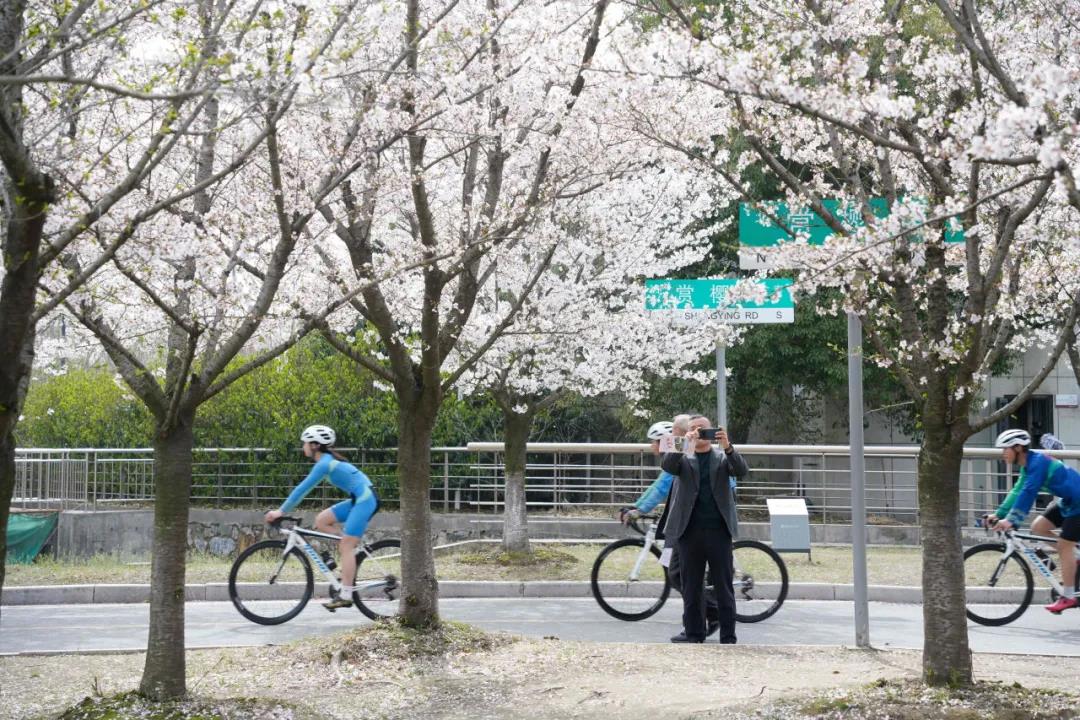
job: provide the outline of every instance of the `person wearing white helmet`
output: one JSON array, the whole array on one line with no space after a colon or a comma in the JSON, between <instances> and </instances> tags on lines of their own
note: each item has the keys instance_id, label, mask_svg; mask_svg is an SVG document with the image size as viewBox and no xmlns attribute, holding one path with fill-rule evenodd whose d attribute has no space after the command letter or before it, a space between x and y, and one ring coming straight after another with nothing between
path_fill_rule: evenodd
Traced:
<instances>
[{"instance_id":1,"label":"person wearing white helmet","mask_svg":"<svg viewBox=\"0 0 1080 720\"><path fill-rule=\"evenodd\" d=\"M346 461L345 457L333 449L337 434L327 425L311 425L300 434L304 454L315 462L307 476L291 493L278 509L266 512L265 521L270 524L296 507L317 484L325 479L338 488L349 494L349 498L324 510L316 517L315 528L322 532L340 535L339 550L341 561L342 594L323 605L332 612L339 608L351 606L356 572L356 550L370 520L378 509L379 504L370 479L360 470Z\"/></svg>"},{"instance_id":2,"label":"person wearing white helmet","mask_svg":"<svg viewBox=\"0 0 1080 720\"><path fill-rule=\"evenodd\" d=\"M673 434L674 427L674 423L669 421L659 421L650 426L647 432L647 438L654 443L658 443L665 436L669 434Z\"/></svg>"},{"instance_id":3,"label":"person wearing white helmet","mask_svg":"<svg viewBox=\"0 0 1080 720\"><path fill-rule=\"evenodd\" d=\"M625 524L631 519L643 513L648 513L667 498L673 481L673 476L665 472L661 471L656 480L645 490L632 507L626 507L619 510L618 519ZM673 422L665 421L659 421L650 426L647 432L647 437L650 441L654 455L659 456L661 440L667 435L673 435L679 437L685 436L688 429L690 416L684 414L674 417ZM659 532L662 538L663 523L666 515L662 515L659 525Z\"/></svg>"},{"instance_id":4,"label":"person wearing white helmet","mask_svg":"<svg viewBox=\"0 0 1080 720\"><path fill-rule=\"evenodd\" d=\"M1080 539L1080 472L1041 452L1028 449L1032 439L1025 430L1011 429L999 434L994 446L1002 449L1002 456L1005 462L1020 467L1020 477L1017 483L1020 489L1005 517L992 525L995 530L1006 531L1021 524L1032 507L1038 493L1044 489L1057 497L1062 521L1057 550L1062 558L1072 558L1077 543ZM1080 606L1080 601L1075 596L1076 562L1061 562L1061 572L1064 591L1055 603L1044 607L1055 614Z\"/></svg>"},{"instance_id":5,"label":"person wearing white helmet","mask_svg":"<svg viewBox=\"0 0 1080 720\"><path fill-rule=\"evenodd\" d=\"M1049 537L1063 524L1061 509L1056 501L1052 501L1038 517L1032 522L1030 527L1032 534ZM989 515L985 516L986 526L992 527L1011 510L1022 487L1022 483L1017 481L1008 495L994 512ZM1055 451L1066 450L1065 446L1054 434L1046 433L1039 438L1039 445L1047 451L1046 456L1054 459L1050 452ZM1048 566L1051 571L1056 568L1056 563L1051 559L1046 558L1046 554L1057 553L1056 543L1044 543L1036 551L1042 558L1047 559ZM1040 489L1040 493L1050 493L1049 489L1045 485Z\"/></svg>"}]
</instances>

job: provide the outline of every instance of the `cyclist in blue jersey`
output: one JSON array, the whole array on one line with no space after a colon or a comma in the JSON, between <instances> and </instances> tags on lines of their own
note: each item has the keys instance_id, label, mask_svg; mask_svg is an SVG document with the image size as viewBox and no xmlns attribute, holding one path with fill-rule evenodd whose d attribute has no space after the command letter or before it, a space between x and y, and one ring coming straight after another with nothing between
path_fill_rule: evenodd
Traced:
<instances>
[{"instance_id":1,"label":"cyclist in blue jersey","mask_svg":"<svg viewBox=\"0 0 1080 720\"><path fill-rule=\"evenodd\" d=\"M1057 498L1062 520L1058 546L1059 556L1063 559L1072 558L1077 543L1080 539L1080 472L1038 451L1028 450L1032 439L1025 430L1011 429L1000 434L995 443L995 447L1001 448L1005 462L1022 468L1018 483L1021 487L1008 514L994 526L995 530L1006 531L1022 523L1032 506L1040 489L1044 487ZM1056 602L1045 607L1049 611L1056 614L1080 604L1075 595L1076 562L1062 561L1060 565L1064 592Z\"/></svg>"},{"instance_id":2,"label":"cyclist in blue jersey","mask_svg":"<svg viewBox=\"0 0 1080 720\"><path fill-rule=\"evenodd\" d=\"M320 512L315 521L315 528L322 532L341 535L340 546L342 594L323 605L332 612L339 608L351 606L356 572L356 551L370 519L378 509L378 502L369 478L334 449L336 435L330 427L323 425L312 425L301 433L304 454L315 463L309 474L290 494L279 509L268 511L264 521L271 523L296 507L313 488L324 479L328 480L336 487L349 494L350 498Z\"/></svg>"},{"instance_id":3,"label":"cyclist in blue jersey","mask_svg":"<svg viewBox=\"0 0 1080 720\"><path fill-rule=\"evenodd\" d=\"M1043 536L1051 536L1062 524L1062 518L1061 511L1056 501L1052 501L1039 516L1032 521L1030 529L1033 534ZM1001 519L1006 517L1022 488L1022 483L1017 482L1004 500L994 512L984 518L988 527L992 527ZM1065 445L1054 435L1047 433L1040 437L1039 444L1046 452L1047 458L1056 459L1051 453L1057 451L1066 450ZM1056 567L1056 563L1051 559L1045 557L1049 554L1058 552L1055 544L1042 544L1037 552L1043 558L1048 560L1048 567L1052 572ZM1050 492L1044 487L1040 492L1045 493Z\"/></svg>"}]
</instances>

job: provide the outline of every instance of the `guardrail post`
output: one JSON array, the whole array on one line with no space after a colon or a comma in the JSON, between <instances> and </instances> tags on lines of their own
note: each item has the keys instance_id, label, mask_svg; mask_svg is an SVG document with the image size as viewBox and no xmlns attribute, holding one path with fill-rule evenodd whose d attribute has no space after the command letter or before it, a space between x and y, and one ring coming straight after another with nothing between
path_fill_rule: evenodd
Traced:
<instances>
[{"instance_id":1,"label":"guardrail post","mask_svg":"<svg viewBox=\"0 0 1080 720\"><path fill-rule=\"evenodd\" d=\"M560 460L560 455L557 451L554 455L553 480L553 509L555 513L558 513L561 505L559 494L559 478L561 465Z\"/></svg>"},{"instance_id":2,"label":"guardrail post","mask_svg":"<svg viewBox=\"0 0 1080 720\"><path fill-rule=\"evenodd\" d=\"M449 453L447 450L443 450L443 509L444 513L449 511Z\"/></svg>"},{"instance_id":3,"label":"guardrail post","mask_svg":"<svg viewBox=\"0 0 1080 720\"><path fill-rule=\"evenodd\" d=\"M221 451L219 448L217 459L217 475L216 479L217 495L217 500L219 505L223 504L223 483L221 455Z\"/></svg>"}]
</instances>

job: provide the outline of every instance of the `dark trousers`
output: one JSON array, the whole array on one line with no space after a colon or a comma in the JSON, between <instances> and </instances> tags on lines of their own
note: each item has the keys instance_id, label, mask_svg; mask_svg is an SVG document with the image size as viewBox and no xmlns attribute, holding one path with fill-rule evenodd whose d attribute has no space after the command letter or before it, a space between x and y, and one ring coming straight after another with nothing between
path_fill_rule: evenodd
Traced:
<instances>
[{"instance_id":1,"label":"dark trousers","mask_svg":"<svg viewBox=\"0 0 1080 720\"><path fill-rule=\"evenodd\" d=\"M673 550L669 562L668 571L668 575L671 586L681 593L682 589L681 564L680 555L676 546L673 545ZM705 592L704 597L706 609L706 619L709 623L718 621L719 613L716 594L713 592ZM712 571L710 569L710 584L715 584Z\"/></svg>"},{"instance_id":2,"label":"dark trousers","mask_svg":"<svg viewBox=\"0 0 1080 720\"><path fill-rule=\"evenodd\" d=\"M714 590L718 611L720 641L734 641L736 637L735 630L735 602L733 584L733 569L732 538L726 527L715 529L703 528L692 522L677 542L677 553L681 559L682 594L684 603L683 624L687 638L694 640L703 640L705 636L705 608L703 583L707 563L714 581Z\"/></svg>"}]
</instances>

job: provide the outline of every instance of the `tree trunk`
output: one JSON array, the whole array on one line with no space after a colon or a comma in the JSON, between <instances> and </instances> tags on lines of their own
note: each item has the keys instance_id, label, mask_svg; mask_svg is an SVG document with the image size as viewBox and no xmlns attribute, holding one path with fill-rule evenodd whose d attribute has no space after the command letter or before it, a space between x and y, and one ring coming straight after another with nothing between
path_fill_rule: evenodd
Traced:
<instances>
[{"instance_id":1,"label":"tree trunk","mask_svg":"<svg viewBox=\"0 0 1080 720\"><path fill-rule=\"evenodd\" d=\"M959 480L963 449L962 442L940 441L950 437L949 428L943 423L929 422L924 412L926 435L920 450L918 470L918 489L922 539L922 572L924 633L923 678L929 685L970 684L973 678L965 610L964 572L959 514Z\"/></svg>"},{"instance_id":2,"label":"tree trunk","mask_svg":"<svg viewBox=\"0 0 1080 720\"><path fill-rule=\"evenodd\" d=\"M4 580L6 576L6 567L7 545L6 538L15 478L15 444L13 431L0 437L0 594L2 594Z\"/></svg>"},{"instance_id":3,"label":"tree trunk","mask_svg":"<svg viewBox=\"0 0 1080 720\"><path fill-rule=\"evenodd\" d=\"M521 414L515 413L511 408L503 412L504 419L505 507L504 511L503 548L505 552L531 554L527 521L526 490L526 467L527 459L526 446L531 429L534 414L531 410Z\"/></svg>"},{"instance_id":4,"label":"tree trunk","mask_svg":"<svg viewBox=\"0 0 1080 720\"><path fill-rule=\"evenodd\" d=\"M49 195L47 179L42 187L17 187L8 182L7 198L18 198L7 211L4 251L5 272L0 288L0 418L0 592L6 576L7 529L15 478L15 441L14 434L28 385L33 364L34 326L32 320L35 304L36 287L39 277L38 260Z\"/></svg>"},{"instance_id":5,"label":"tree trunk","mask_svg":"<svg viewBox=\"0 0 1080 720\"><path fill-rule=\"evenodd\" d=\"M143 695L159 700L182 697L186 693L184 597L186 562L187 531L192 477L193 414L180 413L173 428L157 433L154 444L155 512L151 581L150 620L147 654L140 690Z\"/></svg>"},{"instance_id":6,"label":"tree trunk","mask_svg":"<svg viewBox=\"0 0 1080 720\"><path fill-rule=\"evenodd\" d=\"M7 532L16 473L15 468L15 455L16 445L13 426L0 437L0 595L2 592L6 576ZM14 413L16 421L22 409L29 385L33 363L36 328L32 323L25 338L20 361L11 365L21 365L25 372L16 387Z\"/></svg>"},{"instance_id":7,"label":"tree trunk","mask_svg":"<svg viewBox=\"0 0 1080 720\"><path fill-rule=\"evenodd\" d=\"M398 423L399 439L398 456L401 511L402 573L401 617L404 623L417 628L437 626L439 622L438 605L438 584L435 572L432 545L430 496L430 460L431 440L438 403L421 392L421 399L413 403L406 403L399 396L400 406Z\"/></svg>"}]
</instances>

